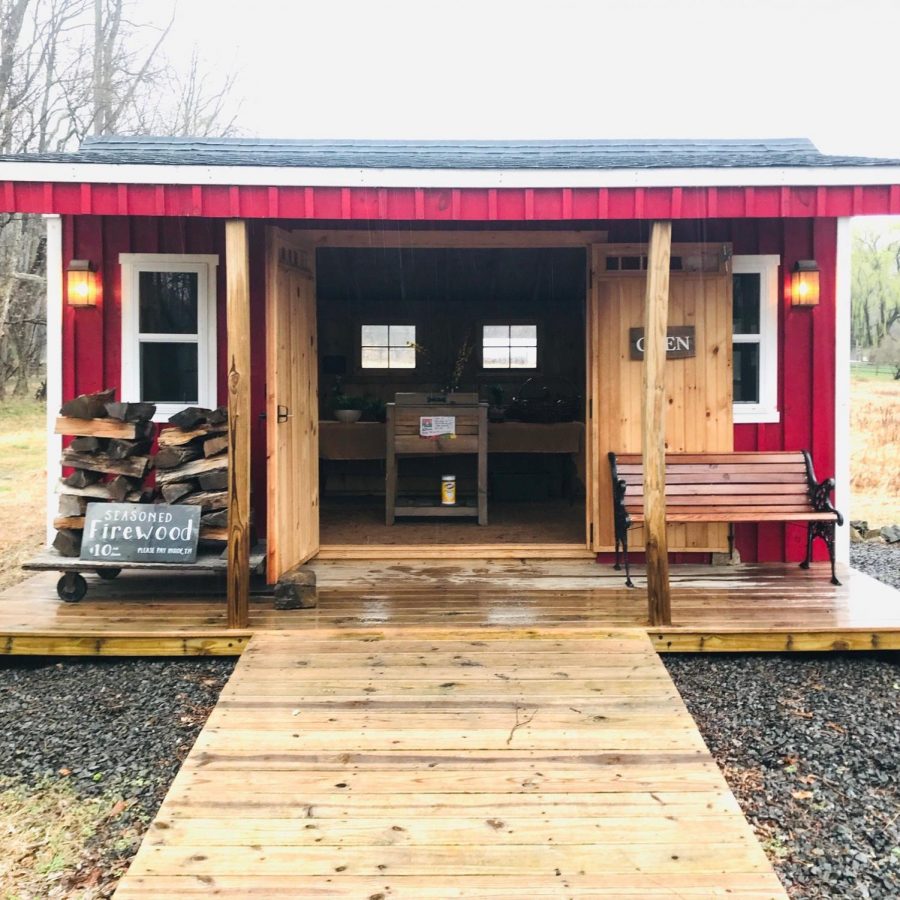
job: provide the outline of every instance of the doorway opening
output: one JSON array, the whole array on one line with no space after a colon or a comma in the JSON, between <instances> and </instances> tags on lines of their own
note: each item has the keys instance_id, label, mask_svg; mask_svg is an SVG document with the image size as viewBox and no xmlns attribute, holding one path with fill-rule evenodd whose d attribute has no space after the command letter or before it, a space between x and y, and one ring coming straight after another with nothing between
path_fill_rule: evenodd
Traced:
<instances>
[{"instance_id":1,"label":"doorway opening","mask_svg":"<svg viewBox=\"0 0 900 900\"><path fill-rule=\"evenodd\" d=\"M586 548L588 539L585 507L586 459L585 347L586 253L584 247L495 249L319 247L316 259L316 310L319 378L319 523L322 548L507 545L550 545ZM411 433L393 462L402 512L388 525L385 484L390 465L388 416L390 404L423 402L441 421L417 413L404 427ZM442 486L452 475L457 514L442 515ZM485 524L463 509L479 496L479 487L486 496ZM477 440L486 443L486 470L479 479ZM484 404L486 424L481 435L473 423Z\"/></svg>"}]
</instances>

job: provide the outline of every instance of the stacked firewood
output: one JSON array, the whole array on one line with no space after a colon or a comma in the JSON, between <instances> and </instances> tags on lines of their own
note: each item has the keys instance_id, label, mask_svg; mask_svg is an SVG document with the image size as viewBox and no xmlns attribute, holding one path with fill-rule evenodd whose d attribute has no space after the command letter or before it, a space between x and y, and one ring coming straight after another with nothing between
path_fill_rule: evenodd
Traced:
<instances>
[{"instance_id":1,"label":"stacked firewood","mask_svg":"<svg viewBox=\"0 0 900 900\"><path fill-rule=\"evenodd\" d=\"M190 407L172 416L168 421L174 427L162 430L158 440L159 450L155 457L157 498L165 502L200 506L202 511L200 536L203 541L222 542L227 541L228 464L227 410L223 407L213 410L195 407Z\"/></svg>"},{"instance_id":2,"label":"stacked firewood","mask_svg":"<svg viewBox=\"0 0 900 900\"><path fill-rule=\"evenodd\" d=\"M79 555L87 504L95 502L149 502L153 496L144 482L153 464L149 453L154 432L152 421L156 408L152 403L124 403L115 401L113 389L77 397L62 405L56 425L55 433L73 438L62 453L62 465L73 470L71 474L61 479L59 486L59 510L54 522L57 532L53 545L60 554L73 557Z\"/></svg>"}]
</instances>

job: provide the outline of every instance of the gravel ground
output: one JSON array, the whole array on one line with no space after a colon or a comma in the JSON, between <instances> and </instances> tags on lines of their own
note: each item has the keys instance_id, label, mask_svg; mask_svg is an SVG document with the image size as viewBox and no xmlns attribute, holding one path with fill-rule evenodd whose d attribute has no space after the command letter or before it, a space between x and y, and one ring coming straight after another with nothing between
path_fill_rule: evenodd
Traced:
<instances>
[{"instance_id":1,"label":"gravel ground","mask_svg":"<svg viewBox=\"0 0 900 900\"><path fill-rule=\"evenodd\" d=\"M850 548L851 566L872 576L900 590L900 543L888 544L877 541L868 541L856 544L851 543Z\"/></svg>"},{"instance_id":2,"label":"gravel ground","mask_svg":"<svg viewBox=\"0 0 900 900\"><path fill-rule=\"evenodd\" d=\"M900 898L900 654L665 656L665 662L717 760L793 898ZM233 659L160 660L30 660L0 659L0 777L4 784L39 790L50 781L66 784L77 798L122 798L88 841L80 872L68 873L51 896L81 896L86 871L100 872L89 896L109 896L116 872L130 858L232 670ZM869 542L851 546L852 565L900 588L900 546Z\"/></svg>"},{"instance_id":3,"label":"gravel ground","mask_svg":"<svg viewBox=\"0 0 900 900\"><path fill-rule=\"evenodd\" d=\"M745 655L678 655L662 657L709 747L793 898L869 898L887 900L900 899L900 653ZM900 589L900 546L869 542L851 545L851 565Z\"/></svg>"},{"instance_id":4,"label":"gravel ground","mask_svg":"<svg viewBox=\"0 0 900 900\"><path fill-rule=\"evenodd\" d=\"M153 660L37 660L7 658L0 662L0 775L5 787L25 786L39 791L44 784L65 782L76 798L121 798L114 815L100 823L98 833L89 840L83 870L98 866L103 872L102 881L137 849L135 842L157 810L182 761L202 727L235 663L229 659ZM101 883L98 897L107 894Z\"/></svg>"}]
</instances>

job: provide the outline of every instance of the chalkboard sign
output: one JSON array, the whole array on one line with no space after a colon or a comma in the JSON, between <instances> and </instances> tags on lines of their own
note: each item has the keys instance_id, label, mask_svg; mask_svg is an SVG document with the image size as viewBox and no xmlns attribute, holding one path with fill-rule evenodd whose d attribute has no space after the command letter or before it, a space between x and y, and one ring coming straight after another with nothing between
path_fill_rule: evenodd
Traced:
<instances>
[{"instance_id":1,"label":"chalkboard sign","mask_svg":"<svg viewBox=\"0 0 900 900\"><path fill-rule=\"evenodd\" d=\"M171 563L196 563L201 511L198 506L179 505L118 503L92 503L87 506L85 524L80 556L81 560L104 561Z\"/></svg>"}]
</instances>

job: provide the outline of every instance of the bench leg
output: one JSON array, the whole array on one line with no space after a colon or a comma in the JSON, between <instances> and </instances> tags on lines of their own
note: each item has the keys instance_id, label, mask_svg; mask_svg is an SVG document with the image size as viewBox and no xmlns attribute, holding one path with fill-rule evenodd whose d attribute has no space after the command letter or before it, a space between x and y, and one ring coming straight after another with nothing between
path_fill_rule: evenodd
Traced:
<instances>
[{"instance_id":1,"label":"bench leg","mask_svg":"<svg viewBox=\"0 0 900 900\"><path fill-rule=\"evenodd\" d=\"M613 568L617 571L621 571L620 556L620 540L618 536L616 536L615 543L615 559Z\"/></svg>"},{"instance_id":2,"label":"bench leg","mask_svg":"<svg viewBox=\"0 0 900 900\"><path fill-rule=\"evenodd\" d=\"M628 555L628 542L627 529L623 535L621 540L622 544L622 550L624 559L626 578L625 583L626 587L633 588L634 585L630 577L630 569Z\"/></svg>"},{"instance_id":3,"label":"bench leg","mask_svg":"<svg viewBox=\"0 0 900 900\"><path fill-rule=\"evenodd\" d=\"M812 556L812 549L814 538L819 537L824 541L828 551L831 568L831 583L840 587L840 583L836 576L835 555L835 524L831 522L809 522L807 528L807 548L805 560L799 564L802 569L809 569Z\"/></svg>"}]
</instances>

